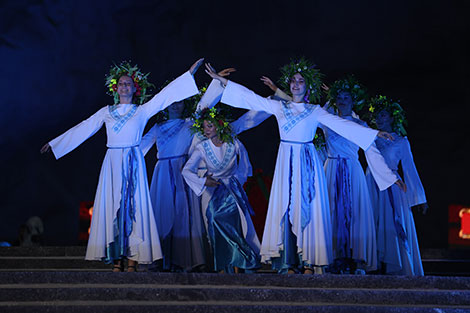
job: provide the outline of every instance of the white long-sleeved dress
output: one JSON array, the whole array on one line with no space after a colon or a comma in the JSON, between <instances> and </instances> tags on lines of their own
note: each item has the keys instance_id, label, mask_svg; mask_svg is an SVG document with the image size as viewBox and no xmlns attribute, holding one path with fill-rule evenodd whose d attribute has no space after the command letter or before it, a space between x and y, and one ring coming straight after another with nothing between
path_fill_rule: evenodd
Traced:
<instances>
[{"instance_id":1,"label":"white long-sleeved dress","mask_svg":"<svg viewBox=\"0 0 470 313\"><path fill-rule=\"evenodd\" d=\"M376 137L377 131L359 125L353 122L342 119L327 112L318 105L270 100L257 95L246 88L233 82L228 81L221 101L231 106L268 112L276 117L278 124L281 141L279 148L270 196L261 249L262 262L267 262L280 256L284 248L284 217L287 213L292 231L295 235L295 243L297 252L304 264L321 266L330 264L333 259L331 222L327 186L323 166L312 143L317 126L321 123L357 144L363 149L367 149Z\"/></svg>"},{"instance_id":2,"label":"white long-sleeved dress","mask_svg":"<svg viewBox=\"0 0 470 313\"><path fill-rule=\"evenodd\" d=\"M228 271L235 266L243 269L252 270L259 267L259 249L260 245L250 215L251 208L242 186L246 181L247 177L251 175L252 171L246 150L239 140L235 139L233 143L224 143L219 147L215 146L211 140L204 140L197 145L183 169L183 175L187 183L195 193L201 197L201 206L214 258L214 269L218 271L223 270ZM208 175L220 183L218 187L206 187L205 183ZM198 176L198 170L201 162L207 167L207 174L203 177Z\"/></svg>"},{"instance_id":3,"label":"white long-sleeved dress","mask_svg":"<svg viewBox=\"0 0 470 313\"><path fill-rule=\"evenodd\" d=\"M107 135L107 150L100 173L98 185L94 203L89 240L85 260L103 260L110 262L120 257L125 256L140 263L147 264L162 257L157 227L154 219L149 192L144 158L139 146L144 128L149 118L172 103L196 94L198 90L191 73L186 72L167 86L147 103L139 106L132 104L123 104L108 106L101 109L89 118L49 142L55 157L58 159L74 149L98 131L105 123Z\"/></svg>"},{"instance_id":4,"label":"white long-sleeved dress","mask_svg":"<svg viewBox=\"0 0 470 313\"><path fill-rule=\"evenodd\" d=\"M426 203L426 196L414 162L409 142L407 137L402 137L395 133L391 133L396 140L388 141L379 138L376 142L377 146L389 167L398 175L398 166L400 162L403 170L403 179L407 187L406 194L394 184L385 190L380 190L373 179L369 168L365 171L374 209L377 236L378 256L378 261L386 264L386 270L388 274L424 276L414 220L411 207Z\"/></svg>"},{"instance_id":5,"label":"white long-sleeved dress","mask_svg":"<svg viewBox=\"0 0 470 313\"><path fill-rule=\"evenodd\" d=\"M326 148L328 156L324 165L332 214L334 258L350 258L362 263L365 270L371 271L377 269L377 251L374 213L363 169L360 163L358 154L359 146L339 135L327 127L322 127L324 131L326 140ZM374 178L381 190L388 188L397 180L397 176L388 168L374 142L364 153ZM346 119L367 127L366 123L351 116L347 116Z\"/></svg>"}]
</instances>

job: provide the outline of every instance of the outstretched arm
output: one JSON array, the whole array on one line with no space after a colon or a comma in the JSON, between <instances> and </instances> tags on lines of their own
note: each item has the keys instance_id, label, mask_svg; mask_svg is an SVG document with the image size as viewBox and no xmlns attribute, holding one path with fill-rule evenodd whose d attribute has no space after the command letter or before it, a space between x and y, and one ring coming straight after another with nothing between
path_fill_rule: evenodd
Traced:
<instances>
[{"instance_id":1,"label":"outstretched arm","mask_svg":"<svg viewBox=\"0 0 470 313\"><path fill-rule=\"evenodd\" d=\"M201 58L198 60L190 67L189 71L191 75L194 75L195 73L202 64L204 60L204 58Z\"/></svg>"},{"instance_id":2,"label":"outstretched arm","mask_svg":"<svg viewBox=\"0 0 470 313\"><path fill-rule=\"evenodd\" d=\"M196 111L200 111L205 108L211 108L217 104L220 100L223 94L224 88L218 80L213 79L209 85L206 91L202 97L197 105ZM218 75L225 77L231 75L229 74L237 70L234 68L228 68L219 72ZM215 72L213 68L211 69Z\"/></svg>"},{"instance_id":3,"label":"outstretched arm","mask_svg":"<svg viewBox=\"0 0 470 313\"><path fill-rule=\"evenodd\" d=\"M206 63L205 66L206 66L206 70L205 71L210 77L219 81L225 86L227 85L228 79L218 74L210 64L211 63Z\"/></svg>"},{"instance_id":4,"label":"outstretched arm","mask_svg":"<svg viewBox=\"0 0 470 313\"><path fill-rule=\"evenodd\" d=\"M291 101L292 99L292 97L291 97L275 85L270 78L266 76L263 76L259 79L273 91L275 92L274 95L276 97L287 101Z\"/></svg>"},{"instance_id":5,"label":"outstretched arm","mask_svg":"<svg viewBox=\"0 0 470 313\"><path fill-rule=\"evenodd\" d=\"M376 138L379 132L376 130L360 125L356 123L329 113L325 110L322 107L317 108L318 112L318 121L325 126L331 129L348 140L354 143L359 146L364 150L367 150Z\"/></svg>"},{"instance_id":6,"label":"outstretched arm","mask_svg":"<svg viewBox=\"0 0 470 313\"><path fill-rule=\"evenodd\" d=\"M271 114L263 111L258 111L250 110L231 123L230 124L233 133L237 135L249 129L256 127L264 121L271 116Z\"/></svg>"},{"instance_id":7,"label":"outstretched arm","mask_svg":"<svg viewBox=\"0 0 470 313\"><path fill-rule=\"evenodd\" d=\"M105 112L109 109L106 107L104 107L87 119L83 121L77 125L73 127L61 135L50 141L43 146L40 151L42 154L51 150L56 158L56 160L73 150L86 140L97 132L102 126L104 122Z\"/></svg>"},{"instance_id":8,"label":"outstretched arm","mask_svg":"<svg viewBox=\"0 0 470 313\"><path fill-rule=\"evenodd\" d=\"M265 76L263 76L259 79L274 92L276 92L278 88L272 81L269 77Z\"/></svg>"},{"instance_id":9,"label":"outstretched arm","mask_svg":"<svg viewBox=\"0 0 470 313\"><path fill-rule=\"evenodd\" d=\"M194 80L193 74L197 71L198 68L202 63L204 59L200 59L191 66L189 70L174 80L153 97L150 101L142 105L142 109L146 111L147 118L149 118L170 105L175 102L180 101L198 93L198 89Z\"/></svg>"}]
</instances>

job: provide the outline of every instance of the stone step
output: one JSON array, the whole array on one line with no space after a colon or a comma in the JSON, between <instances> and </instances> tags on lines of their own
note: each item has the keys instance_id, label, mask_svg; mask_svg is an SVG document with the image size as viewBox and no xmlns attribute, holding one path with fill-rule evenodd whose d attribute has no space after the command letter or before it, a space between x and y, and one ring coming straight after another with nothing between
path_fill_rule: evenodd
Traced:
<instances>
[{"instance_id":1,"label":"stone step","mask_svg":"<svg viewBox=\"0 0 470 313\"><path fill-rule=\"evenodd\" d=\"M67 301L47 302L47 301L23 303L12 302L6 303L0 303L0 312L17 313L48 313L52 312L79 313L87 312L102 313L130 312L135 313L173 313L177 312L182 313L245 313L249 312L266 313L290 313L307 312L330 313L438 313L468 313L469 309L465 307L433 306L422 306L372 305L350 304L346 305L326 303L258 302L244 302L244 303L229 301L190 301L183 303L179 302L139 301L119 300L121 301Z\"/></svg>"},{"instance_id":2,"label":"stone step","mask_svg":"<svg viewBox=\"0 0 470 313\"><path fill-rule=\"evenodd\" d=\"M222 285L217 286L201 285L192 285L130 284L37 284L10 285L0 284L0 302L15 300L19 302L40 301L118 301L124 299L138 301L175 301L179 302L203 300L208 301L257 302L267 301L272 302L309 303L359 304L382 305L422 305L467 306L470 310L470 290L461 290L449 292L448 290L398 289L324 288L318 288L306 287L302 288L266 286L262 287Z\"/></svg>"},{"instance_id":3,"label":"stone step","mask_svg":"<svg viewBox=\"0 0 470 313\"><path fill-rule=\"evenodd\" d=\"M337 275L333 274L317 275L306 275L296 274L290 275L268 274L223 274L201 273L162 273L144 272L130 273L94 272L45 272L0 272L0 284L13 286L26 285L53 284L64 284L68 285L79 284L92 284L101 285L105 284L170 285L182 285L191 286L195 285L216 286L222 286L226 285L235 286L270 287L295 288L311 288L370 289L402 289L425 290L445 290L449 291L470 290L470 277L462 277L427 276L421 277L372 275Z\"/></svg>"},{"instance_id":4,"label":"stone step","mask_svg":"<svg viewBox=\"0 0 470 313\"><path fill-rule=\"evenodd\" d=\"M183 273L156 273L146 272L128 273L94 272L0 272L0 312L124 312L129 309L134 313L153 312L299 312L299 310L313 312L463 312L470 311L470 277L410 277L369 275L363 276L326 274L322 275L235 274Z\"/></svg>"},{"instance_id":5,"label":"stone step","mask_svg":"<svg viewBox=\"0 0 470 313\"><path fill-rule=\"evenodd\" d=\"M84 257L86 252L86 246L35 246L29 247L13 246L11 247L0 247L0 257L12 257L16 256L19 257L54 257L71 256Z\"/></svg>"},{"instance_id":6,"label":"stone step","mask_svg":"<svg viewBox=\"0 0 470 313\"><path fill-rule=\"evenodd\" d=\"M47 246L39 247L0 247L0 271L35 271L58 270L83 271L108 271L111 267L101 262L89 261L85 261L84 257L86 250L86 246L61 246L57 247ZM426 275L441 276L465 276L470 277L470 249L426 249L422 251L422 257L423 267ZM262 273L273 273L272 269L267 265L263 265L259 272Z\"/></svg>"},{"instance_id":7,"label":"stone step","mask_svg":"<svg viewBox=\"0 0 470 313\"><path fill-rule=\"evenodd\" d=\"M49 256L19 257L21 256L8 257L2 256L0 259L0 271L11 270L19 271L20 270L55 270L111 270L111 265L98 261L86 261L83 256L61 256L53 257Z\"/></svg>"}]
</instances>

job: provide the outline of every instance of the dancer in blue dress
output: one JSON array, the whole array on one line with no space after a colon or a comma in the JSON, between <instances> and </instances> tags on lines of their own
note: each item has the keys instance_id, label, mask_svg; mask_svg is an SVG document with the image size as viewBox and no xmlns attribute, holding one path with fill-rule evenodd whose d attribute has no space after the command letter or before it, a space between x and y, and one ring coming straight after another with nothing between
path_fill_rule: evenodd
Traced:
<instances>
[{"instance_id":1,"label":"dancer in blue dress","mask_svg":"<svg viewBox=\"0 0 470 313\"><path fill-rule=\"evenodd\" d=\"M403 179L406 184L406 192L396 185L392 185L385 190L381 190L372 178L370 167L368 169L366 175L373 205L376 225L378 253L378 261L383 265L382 271L388 274L405 275L415 275L419 276L424 275L420 254L416 230L411 207L418 205L427 206L425 193L414 162L409 142L404 127L406 122L404 112L398 102L391 100L384 96L377 96L369 101L370 125L384 131L390 132L394 136L394 141L386 141L379 138L376 143L386 162L398 177L399 164L401 164L403 175Z\"/></svg>"}]
</instances>

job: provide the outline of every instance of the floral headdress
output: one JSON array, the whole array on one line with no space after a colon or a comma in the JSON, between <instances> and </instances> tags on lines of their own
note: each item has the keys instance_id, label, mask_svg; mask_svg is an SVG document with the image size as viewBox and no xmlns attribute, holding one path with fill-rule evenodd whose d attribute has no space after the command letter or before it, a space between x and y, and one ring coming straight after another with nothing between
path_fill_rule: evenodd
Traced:
<instances>
[{"instance_id":1,"label":"floral headdress","mask_svg":"<svg viewBox=\"0 0 470 313\"><path fill-rule=\"evenodd\" d=\"M321 91L322 79L323 75L318 68L317 70L316 65L311 62L303 57L298 60L292 60L289 64L285 65L281 68L281 77L279 82L284 90L288 90L290 94L290 82L292 77L297 73L301 74L305 81L307 87L307 91L304 100L305 102L314 103L319 103L321 99Z\"/></svg>"},{"instance_id":2,"label":"floral headdress","mask_svg":"<svg viewBox=\"0 0 470 313\"><path fill-rule=\"evenodd\" d=\"M367 97L368 97L366 88L361 84L359 82L353 75L350 75L345 78L335 81L329 89L327 97L329 101L330 106L334 108L337 112L336 99L340 92L347 92L351 95L353 102L353 109L357 114L362 110L367 101Z\"/></svg>"},{"instance_id":3,"label":"floral headdress","mask_svg":"<svg viewBox=\"0 0 470 313\"><path fill-rule=\"evenodd\" d=\"M111 68L109 73L106 77L106 81L105 85L109 88L107 94L108 94L114 97L114 103L117 104L119 103L119 96L117 92L118 86L118 82L121 76L129 76L133 80L135 89L134 97L136 104L142 104L151 96L146 93L152 87L156 87L148 81L148 76L150 73L145 74L140 71L137 65L131 66L130 61L123 61L118 65L114 64Z\"/></svg>"},{"instance_id":4,"label":"floral headdress","mask_svg":"<svg viewBox=\"0 0 470 313\"><path fill-rule=\"evenodd\" d=\"M406 136L406 131L404 127L407 123L404 110L400 105L398 101L393 101L385 96L379 95L369 100L368 107L368 112L370 123L372 127L377 128L376 119L377 114L384 109L388 111L393 119L392 126L393 131L397 133L402 136Z\"/></svg>"},{"instance_id":5,"label":"floral headdress","mask_svg":"<svg viewBox=\"0 0 470 313\"><path fill-rule=\"evenodd\" d=\"M206 120L212 123L216 128L217 134L220 139L224 142L228 142L232 143L234 136L230 124L231 117L230 116L230 111L229 107L222 105L218 104L217 107L213 107L210 109L206 108L201 111L196 111L193 115L194 123L191 129L193 133L199 132L199 133L204 135L203 123L205 119Z\"/></svg>"}]
</instances>

